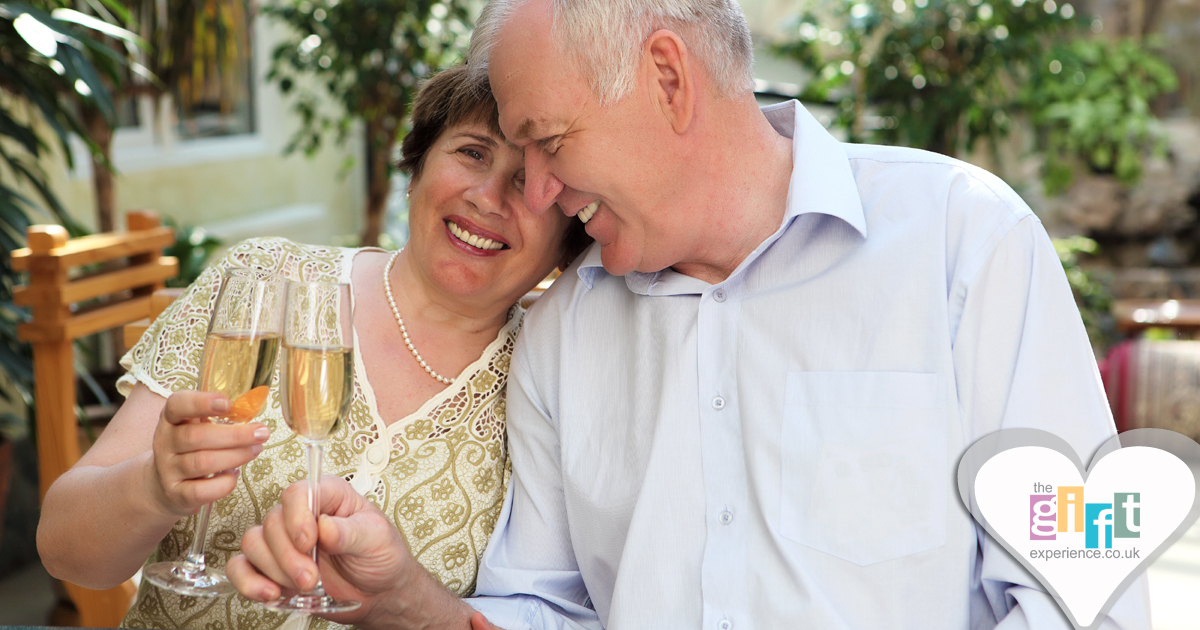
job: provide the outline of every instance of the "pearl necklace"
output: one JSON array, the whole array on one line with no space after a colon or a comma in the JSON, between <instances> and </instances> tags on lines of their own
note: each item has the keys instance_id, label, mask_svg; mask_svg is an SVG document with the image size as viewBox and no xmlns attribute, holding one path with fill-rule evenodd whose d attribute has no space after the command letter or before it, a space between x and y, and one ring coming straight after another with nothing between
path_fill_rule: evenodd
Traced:
<instances>
[{"instance_id":1,"label":"pearl necklace","mask_svg":"<svg viewBox=\"0 0 1200 630\"><path fill-rule=\"evenodd\" d=\"M390 272L397 258L404 248L400 248L391 256L383 274L383 279L386 296L399 327L405 344L425 372L440 382L447 385L453 383L453 379L444 377L434 371L421 356L411 341L395 302L390 284Z\"/></svg>"}]
</instances>

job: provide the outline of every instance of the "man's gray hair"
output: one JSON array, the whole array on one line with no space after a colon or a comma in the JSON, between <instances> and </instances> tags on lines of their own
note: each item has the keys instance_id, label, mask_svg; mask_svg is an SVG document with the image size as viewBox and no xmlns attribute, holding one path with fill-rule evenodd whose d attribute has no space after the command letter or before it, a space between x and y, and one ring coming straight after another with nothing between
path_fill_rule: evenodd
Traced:
<instances>
[{"instance_id":1,"label":"man's gray hair","mask_svg":"<svg viewBox=\"0 0 1200 630\"><path fill-rule=\"evenodd\" d=\"M550 0L553 19L552 39L561 51L571 54L601 105L618 102L632 91L643 47L648 37L657 29L668 29L679 35L707 72L719 96L730 97L752 92L754 88L752 72L753 56L751 36L741 8L735 0ZM491 0L483 9L472 36L467 61L479 71L486 71L488 58L502 28L522 0Z\"/></svg>"}]
</instances>

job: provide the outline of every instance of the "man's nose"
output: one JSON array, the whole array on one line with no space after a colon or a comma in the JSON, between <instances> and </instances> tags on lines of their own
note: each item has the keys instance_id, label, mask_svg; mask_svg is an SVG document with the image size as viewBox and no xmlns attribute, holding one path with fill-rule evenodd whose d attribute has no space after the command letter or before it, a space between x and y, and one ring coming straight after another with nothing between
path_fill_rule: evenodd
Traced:
<instances>
[{"instance_id":1,"label":"man's nose","mask_svg":"<svg viewBox=\"0 0 1200 630\"><path fill-rule=\"evenodd\" d=\"M535 147L530 147L525 150L525 167L526 165L524 196L526 205L530 211L539 214L543 213L555 203L557 197L564 188L564 184L550 171L546 155L539 149Z\"/></svg>"}]
</instances>

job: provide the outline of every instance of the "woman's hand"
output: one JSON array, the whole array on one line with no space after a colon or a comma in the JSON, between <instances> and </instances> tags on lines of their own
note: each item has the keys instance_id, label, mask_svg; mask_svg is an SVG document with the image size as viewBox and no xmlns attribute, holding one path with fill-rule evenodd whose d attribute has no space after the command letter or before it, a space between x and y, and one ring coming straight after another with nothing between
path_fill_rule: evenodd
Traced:
<instances>
[{"instance_id":1,"label":"woman's hand","mask_svg":"<svg viewBox=\"0 0 1200 630\"><path fill-rule=\"evenodd\" d=\"M404 538L387 517L340 478L325 475L321 481L320 521L315 520L307 502L307 481L296 482L284 491L280 505L269 511L262 524L245 532L241 544L242 555L233 557L226 566L226 575L243 596L254 601L266 602L316 587L318 568L309 557L314 544L320 544L320 577L325 591L336 599L361 602L361 609L336 615L320 615L336 622L371 627L386 627L398 622L403 627L468 628L472 610L425 571L413 557Z\"/></svg>"},{"instance_id":2,"label":"woman's hand","mask_svg":"<svg viewBox=\"0 0 1200 630\"><path fill-rule=\"evenodd\" d=\"M238 478L234 469L254 459L270 434L263 424L227 425L210 423L203 418L223 415L229 404L223 395L182 390L165 398L138 384L96 442L69 471L59 477L45 495L38 531L38 548L43 564L53 576L93 589L108 589L131 577L180 518L198 511L201 506L231 493Z\"/></svg>"},{"instance_id":3,"label":"woman's hand","mask_svg":"<svg viewBox=\"0 0 1200 630\"><path fill-rule=\"evenodd\" d=\"M229 400L220 394L182 390L168 397L157 423L153 439L153 459L151 493L165 512L179 517L194 514L203 506L229 494L235 487L239 467L253 460L261 451L270 434L268 428L261 423L225 424L209 422L205 418L224 415L229 409Z\"/></svg>"}]
</instances>

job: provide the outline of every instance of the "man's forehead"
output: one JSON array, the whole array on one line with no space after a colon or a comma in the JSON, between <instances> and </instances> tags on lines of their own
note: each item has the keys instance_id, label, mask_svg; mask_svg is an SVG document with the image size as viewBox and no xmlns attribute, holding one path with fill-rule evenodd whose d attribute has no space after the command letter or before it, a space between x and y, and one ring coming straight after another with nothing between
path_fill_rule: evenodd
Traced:
<instances>
[{"instance_id":1,"label":"man's forehead","mask_svg":"<svg viewBox=\"0 0 1200 630\"><path fill-rule=\"evenodd\" d=\"M519 143L553 134L556 127L551 105L559 97L551 91L539 90L537 86L531 85L529 79L537 79L527 74L523 77L509 75L508 80L502 79L493 84L493 91L498 105L500 126L510 141Z\"/></svg>"}]
</instances>

